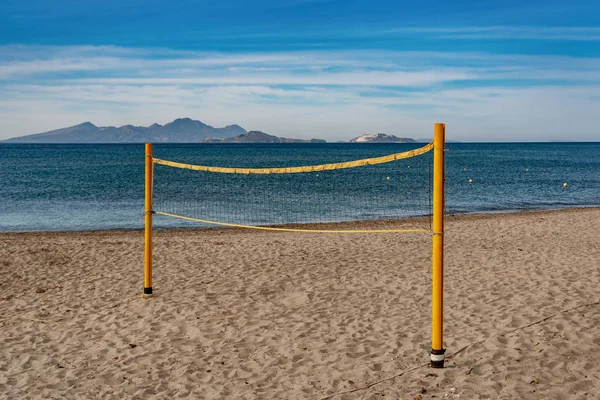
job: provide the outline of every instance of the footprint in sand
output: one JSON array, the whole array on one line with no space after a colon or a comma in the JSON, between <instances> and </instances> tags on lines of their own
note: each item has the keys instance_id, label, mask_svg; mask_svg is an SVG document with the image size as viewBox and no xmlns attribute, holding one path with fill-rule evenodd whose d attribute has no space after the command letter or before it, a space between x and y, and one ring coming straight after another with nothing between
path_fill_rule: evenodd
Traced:
<instances>
[{"instance_id":1,"label":"footprint in sand","mask_svg":"<svg viewBox=\"0 0 600 400\"><path fill-rule=\"evenodd\" d=\"M282 299L282 303L287 306L299 306L304 304L308 302L309 301L309 297L307 293L305 292L288 292L290 293L286 293L285 297Z\"/></svg>"}]
</instances>

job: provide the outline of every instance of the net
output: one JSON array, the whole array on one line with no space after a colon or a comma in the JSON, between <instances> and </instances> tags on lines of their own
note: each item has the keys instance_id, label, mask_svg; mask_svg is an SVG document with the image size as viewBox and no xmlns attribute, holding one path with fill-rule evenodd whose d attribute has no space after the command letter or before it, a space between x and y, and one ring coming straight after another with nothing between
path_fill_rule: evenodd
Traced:
<instances>
[{"instance_id":1,"label":"net","mask_svg":"<svg viewBox=\"0 0 600 400\"><path fill-rule=\"evenodd\" d=\"M193 222L202 226L224 226L287 231L316 232L431 232L432 143L423 147L384 156L302 166L280 166L272 168L206 166L154 158L153 203L156 214ZM293 161L295 156L281 153L279 162L286 158ZM253 163L262 157L253 154ZM160 220L155 221L160 228Z\"/></svg>"}]
</instances>

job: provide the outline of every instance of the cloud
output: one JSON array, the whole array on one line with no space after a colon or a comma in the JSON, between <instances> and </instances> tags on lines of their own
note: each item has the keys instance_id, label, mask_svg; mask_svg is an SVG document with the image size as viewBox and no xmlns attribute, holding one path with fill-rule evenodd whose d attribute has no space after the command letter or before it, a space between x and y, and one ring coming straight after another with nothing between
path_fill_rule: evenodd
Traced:
<instances>
[{"instance_id":1,"label":"cloud","mask_svg":"<svg viewBox=\"0 0 600 400\"><path fill-rule=\"evenodd\" d=\"M445 120L455 140L555 140L563 138L597 140L594 118L600 106L600 58L533 55L495 54L478 52L318 51L226 54L158 49L133 49L108 46L21 46L0 46L0 138L55 129L89 120L99 125L111 125L164 123L178 117L189 116L217 126L238 123L248 129L259 129L282 136L315 137L338 140L369 132L388 132L407 136L427 137L435 120Z\"/></svg>"},{"instance_id":2,"label":"cloud","mask_svg":"<svg viewBox=\"0 0 600 400\"><path fill-rule=\"evenodd\" d=\"M233 73L207 73L202 76L183 78L103 78L81 79L76 82L83 84L97 84L104 83L108 84L151 85L256 85L264 84L271 85L318 85L322 86L341 85L349 86L354 85L397 86L421 86L450 81L465 80L475 77L467 72L441 69L418 72L397 71L393 72L379 71L363 71L332 73L317 73L308 75L302 74L270 74L258 73L241 75Z\"/></svg>"},{"instance_id":3,"label":"cloud","mask_svg":"<svg viewBox=\"0 0 600 400\"><path fill-rule=\"evenodd\" d=\"M600 28L596 27L540 27L518 26L490 26L486 27L454 27L450 28L446 27L435 28L398 28L377 32L380 34L394 35L401 34L427 34L439 39L449 39L454 40L458 39L477 40L497 39L536 40L591 41L600 41Z\"/></svg>"}]
</instances>

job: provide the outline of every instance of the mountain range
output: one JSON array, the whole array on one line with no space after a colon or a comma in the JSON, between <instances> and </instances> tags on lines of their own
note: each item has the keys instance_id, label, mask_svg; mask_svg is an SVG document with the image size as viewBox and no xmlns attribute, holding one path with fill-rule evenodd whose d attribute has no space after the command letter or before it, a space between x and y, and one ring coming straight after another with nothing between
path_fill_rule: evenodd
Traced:
<instances>
[{"instance_id":1,"label":"mountain range","mask_svg":"<svg viewBox=\"0 0 600 400\"><path fill-rule=\"evenodd\" d=\"M187 118L180 118L164 125L155 123L147 127L128 125L117 127L112 126L100 127L88 122L70 127L34 134L12 138L4 141L10 143L325 143L325 140L317 139L305 140L279 137L259 131L247 131L239 125L230 125L220 128L216 128L200 121ZM388 134L379 133L377 134L367 134L351 139L351 143L415 143L412 138L401 138Z\"/></svg>"},{"instance_id":2,"label":"mountain range","mask_svg":"<svg viewBox=\"0 0 600 400\"><path fill-rule=\"evenodd\" d=\"M148 127L128 125L117 127L112 126L104 127L98 127L90 122L47 132L17 137L6 140L6 142L19 143L147 143L159 143L163 142L176 143L196 143L208 138L227 138L246 133L246 130L238 125L231 125L221 128L216 128L199 121L188 118L180 118L164 125L154 124Z\"/></svg>"}]
</instances>

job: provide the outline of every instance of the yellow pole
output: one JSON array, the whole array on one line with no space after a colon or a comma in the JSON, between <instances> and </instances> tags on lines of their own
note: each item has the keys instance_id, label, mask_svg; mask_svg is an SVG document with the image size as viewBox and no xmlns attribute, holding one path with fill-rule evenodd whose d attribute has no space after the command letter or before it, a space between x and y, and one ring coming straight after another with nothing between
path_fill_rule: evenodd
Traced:
<instances>
[{"instance_id":1,"label":"yellow pole","mask_svg":"<svg viewBox=\"0 0 600 400\"><path fill-rule=\"evenodd\" d=\"M436 368L444 368L445 349L443 347L443 262L444 218L444 183L445 179L444 166L445 130L445 124L437 122L434 126L434 167L433 172L434 176L433 181L433 219L432 224L433 231L432 272L432 348L430 356L431 367Z\"/></svg>"},{"instance_id":2,"label":"yellow pole","mask_svg":"<svg viewBox=\"0 0 600 400\"><path fill-rule=\"evenodd\" d=\"M147 142L145 145L145 225L145 242L144 265L144 295L152 295L152 212L152 193L153 171L152 144Z\"/></svg>"}]
</instances>

